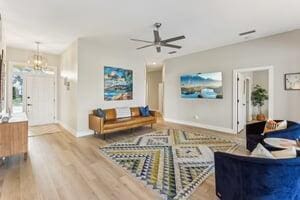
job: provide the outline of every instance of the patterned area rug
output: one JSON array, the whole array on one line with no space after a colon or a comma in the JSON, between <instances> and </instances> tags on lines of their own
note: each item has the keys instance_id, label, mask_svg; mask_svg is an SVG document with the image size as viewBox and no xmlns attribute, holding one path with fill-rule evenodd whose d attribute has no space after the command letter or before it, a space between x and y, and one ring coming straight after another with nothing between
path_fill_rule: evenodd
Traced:
<instances>
[{"instance_id":1,"label":"patterned area rug","mask_svg":"<svg viewBox=\"0 0 300 200\"><path fill-rule=\"evenodd\" d=\"M214 170L214 163L213 152L220 151L232 152L238 147L237 143L231 141L201 133L192 133L179 130L173 130L169 129L148 134L138 137L129 141L116 143L100 148L101 152L120 166L124 168L140 180L145 184L159 193L163 199L168 199L172 200L188 198L192 193Z\"/></svg>"}]
</instances>

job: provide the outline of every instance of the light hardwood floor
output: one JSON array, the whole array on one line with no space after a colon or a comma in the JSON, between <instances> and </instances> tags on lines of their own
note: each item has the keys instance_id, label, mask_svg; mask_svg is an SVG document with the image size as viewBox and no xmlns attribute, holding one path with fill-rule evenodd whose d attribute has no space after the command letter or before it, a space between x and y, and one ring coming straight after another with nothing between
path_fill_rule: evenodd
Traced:
<instances>
[{"instance_id":1,"label":"light hardwood floor","mask_svg":"<svg viewBox=\"0 0 300 200\"><path fill-rule=\"evenodd\" d=\"M132 132L128 131L126 132L109 135L105 141L99 138L93 136L89 136L81 138L75 138L71 134L64 130L60 132L52 134L29 138L29 156L27 161L23 161L22 156L15 156L8 159L0 169L0 200L33 200L37 199L62 200L84 200L95 199L104 200L108 199L116 200L120 199L125 200L134 200L161 199L156 193L147 188L140 182L116 165L113 165L99 153L99 147L117 141L130 137L134 137L141 134L152 132L150 128L145 127L136 129ZM212 175L192 194L191 200L205 200L216 199L215 193L214 176ZM247 153L243 144L244 140L241 136L238 137L227 134L223 134L212 131L205 131L209 134L215 134L232 139L242 143L237 152L242 154ZM166 123L162 122L154 126L155 129L166 128L166 127L183 129L193 131L199 130L198 128Z\"/></svg>"}]
</instances>

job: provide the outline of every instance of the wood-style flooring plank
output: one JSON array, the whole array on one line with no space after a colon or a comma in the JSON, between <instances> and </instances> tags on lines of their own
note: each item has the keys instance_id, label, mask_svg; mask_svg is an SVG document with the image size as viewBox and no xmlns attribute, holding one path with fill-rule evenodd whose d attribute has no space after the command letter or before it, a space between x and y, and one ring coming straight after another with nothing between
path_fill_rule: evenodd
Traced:
<instances>
[{"instance_id":1,"label":"wood-style flooring plank","mask_svg":"<svg viewBox=\"0 0 300 200\"><path fill-rule=\"evenodd\" d=\"M159 195L150 189L126 171L113 163L99 152L99 148L111 143L134 137L154 131L148 127L143 128L136 128L133 132L127 131L108 135L106 141L94 136L89 136L81 138L76 138L64 129L60 132L39 136L29 138L29 157L27 161L24 161L22 156L14 156L5 161L4 165L0 167L0 200L101 200L117 200L121 199L128 200L153 200L160 199ZM200 130L208 134L221 136L225 138L232 139L242 143L237 152L241 154L247 153L244 146L244 136L234 136L213 131L175 124L161 122L155 125L155 129L176 128L196 132ZM212 175L199 186L191 196L190 199L195 200L205 200L216 199L214 176Z\"/></svg>"}]
</instances>

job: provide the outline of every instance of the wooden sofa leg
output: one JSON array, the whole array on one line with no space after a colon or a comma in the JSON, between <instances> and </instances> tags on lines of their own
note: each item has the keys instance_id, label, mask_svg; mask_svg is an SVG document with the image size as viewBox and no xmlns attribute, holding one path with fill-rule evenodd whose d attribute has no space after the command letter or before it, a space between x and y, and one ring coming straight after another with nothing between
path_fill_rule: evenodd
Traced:
<instances>
[{"instance_id":1,"label":"wooden sofa leg","mask_svg":"<svg viewBox=\"0 0 300 200\"><path fill-rule=\"evenodd\" d=\"M151 129L153 129L153 124L151 124Z\"/></svg>"}]
</instances>

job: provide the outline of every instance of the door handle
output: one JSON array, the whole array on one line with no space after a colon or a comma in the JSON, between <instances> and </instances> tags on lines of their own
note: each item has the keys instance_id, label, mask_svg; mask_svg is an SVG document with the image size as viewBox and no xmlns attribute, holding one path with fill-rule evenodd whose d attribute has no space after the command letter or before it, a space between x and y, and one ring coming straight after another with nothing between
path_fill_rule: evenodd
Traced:
<instances>
[{"instance_id":1,"label":"door handle","mask_svg":"<svg viewBox=\"0 0 300 200\"><path fill-rule=\"evenodd\" d=\"M27 104L27 106L32 106L32 104Z\"/></svg>"}]
</instances>

